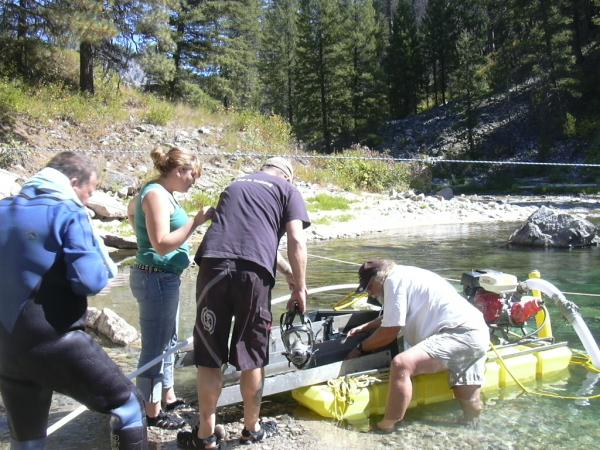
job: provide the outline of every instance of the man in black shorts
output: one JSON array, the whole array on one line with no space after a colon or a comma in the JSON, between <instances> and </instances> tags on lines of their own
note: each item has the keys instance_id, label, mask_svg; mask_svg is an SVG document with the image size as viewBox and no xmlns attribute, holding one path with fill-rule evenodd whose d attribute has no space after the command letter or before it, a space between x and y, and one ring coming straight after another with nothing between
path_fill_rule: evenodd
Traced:
<instances>
[{"instance_id":1,"label":"man in black shorts","mask_svg":"<svg viewBox=\"0 0 600 450\"><path fill-rule=\"evenodd\" d=\"M291 163L285 158L275 157L267 160L259 172L238 178L221 193L214 219L195 257L199 269L196 291L197 313L194 334L195 363L198 368L199 425L191 432L179 432L178 445L184 448L215 448L218 440L214 434L216 406L222 389L221 366L228 362L241 371L240 388L244 403L244 429L240 440L244 443L259 442L270 431L268 425L259 421L260 407L264 377L264 366L268 364L268 341L272 321L271 308L271 290L274 284L279 240L287 232L287 253L292 273L288 280L293 288L287 309L299 308L303 313L306 306L306 241L304 230L310 223L304 202L298 190L292 185L293 171ZM228 345L232 319L234 319L230 348Z\"/></svg>"}]
</instances>

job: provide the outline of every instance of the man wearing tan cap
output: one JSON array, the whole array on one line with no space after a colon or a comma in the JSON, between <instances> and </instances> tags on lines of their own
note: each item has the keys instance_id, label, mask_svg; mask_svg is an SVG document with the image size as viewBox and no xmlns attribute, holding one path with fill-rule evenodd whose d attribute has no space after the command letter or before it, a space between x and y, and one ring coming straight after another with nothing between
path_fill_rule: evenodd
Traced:
<instances>
[{"instance_id":1,"label":"man wearing tan cap","mask_svg":"<svg viewBox=\"0 0 600 450\"><path fill-rule=\"evenodd\" d=\"M292 290L287 309L297 308L303 313L306 307L306 241L304 230L310 223L304 200L292 182L294 174L291 162L283 157L273 157L264 162L260 171L237 179L222 192L211 224L195 257L199 270L196 289L197 316L194 331L194 353L198 374L199 424L190 432L179 432L177 440L181 448L217 448L218 441L215 431L215 413L222 386L221 366L228 363L241 370L240 388L244 404L244 428L240 438L241 444L258 442L277 431L275 422L259 422L260 407L264 377L264 367L269 363L269 335L272 321L271 308L271 292L275 279L279 240L287 233L287 253L290 268L285 271Z\"/></svg>"},{"instance_id":2,"label":"man wearing tan cap","mask_svg":"<svg viewBox=\"0 0 600 450\"><path fill-rule=\"evenodd\" d=\"M350 330L348 336L374 330L372 334L362 341L347 357L351 358L375 351L390 344L402 333L404 341L405 350L394 357L390 367L390 385L384 418L377 425L377 432L392 432L396 423L402 420L412 398L412 376L448 370L449 384L462 408L465 422L474 422L482 410L480 392L484 377L486 354L489 344L489 331L481 312L460 295L448 282L434 272L416 267L397 265L388 260L366 261L359 269L359 285L356 292L367 292L384 304L383 316Z\"/></svg>"}]
</instances>

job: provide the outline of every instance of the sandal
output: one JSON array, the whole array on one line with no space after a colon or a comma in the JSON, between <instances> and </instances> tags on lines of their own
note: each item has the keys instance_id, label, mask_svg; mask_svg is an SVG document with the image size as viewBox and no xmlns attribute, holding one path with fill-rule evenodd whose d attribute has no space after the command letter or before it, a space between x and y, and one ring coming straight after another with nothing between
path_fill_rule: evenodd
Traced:
<instances>
[{"instance_id":1,"label":"sandal","mask_svg":"<svg viewBox=\"0 0 600 450\"><path fill-rule=\"evenodd\" d=\"M190 408L190 404L185 401L185 400L178 398L172 402L164 404L164 409L166 412L170 412L185 408Z\"/></svg>"},{"instance_id":2,"label":"sandal","mask_svg":"<svg viewBox=\"0 0 600 450\"><path fill-rule=\"evenodd\" d=\"M182 419L172 414L168 414L161 410L156 417L152 417L146 416L147 420L147 425L165 429L172 430L181 428L186 425L186 422Z\"/></svg>"},{"instance_id":3,"label":"sandal","mask_svg":"<svg viewBox=\"0 0 600 450\"><path fill-rule=\"evenodd\" d=\"M254 443L260 442L266 438L273 436L278 434L277 423L274 421L268 421L264 422L260 421L260 431L252 432L244 428L242 432L241 436L239 440L241 445L248 445Z\"/></svg>"},{"instance_id":4,"label":"sandal","mask_svg":"<svg viewBox=\"0 0 600 450\"><path fill-rule=\"evenodd\" d=\"M187 431L181 431L177 433L177 445L179 448L190 449L220 449L221 445L222 439L213 434L206 438L198 438L198 426L195 426L191 432Z\"/></svg>"}]
</instances>

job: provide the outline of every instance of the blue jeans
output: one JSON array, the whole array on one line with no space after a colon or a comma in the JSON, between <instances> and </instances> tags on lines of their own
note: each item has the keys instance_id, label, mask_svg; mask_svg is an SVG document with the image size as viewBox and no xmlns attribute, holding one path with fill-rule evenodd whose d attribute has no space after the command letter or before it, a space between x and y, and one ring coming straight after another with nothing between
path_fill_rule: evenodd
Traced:
<instances>
[{"instance_id":1,"label":"blue jeans","mask_svg":"<svg viewBox=\"0 0 600 450\"><path fill-rule=\"evenodd\" d=\"M142 366L177 344L178 310L179 306L180 276L174 273L164 272L148 272L132 266L130 274L130 285L133 295L138 300L140 325L142 344L138 367ZM162 391L171 388L174 383L173 371L174 355L171 354L138 376L136 383L144 401L155 403L161 401Z\"/></svg>"}]
</instances>

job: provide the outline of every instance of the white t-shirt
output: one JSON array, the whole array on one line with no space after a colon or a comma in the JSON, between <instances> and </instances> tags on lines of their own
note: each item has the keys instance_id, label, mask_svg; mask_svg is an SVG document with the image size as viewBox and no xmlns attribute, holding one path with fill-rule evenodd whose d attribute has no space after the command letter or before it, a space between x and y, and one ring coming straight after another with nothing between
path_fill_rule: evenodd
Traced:
<instances>
[{"instance_id":1,"label":"white t-shirt","mask_svg":"<svg viewBox=\"0 0 600 450\"><path fill-rule=\"evenodd\" d=\"M384 309L381 327L402 327L405 344L407 348L416 344L445 328L454 328L460 326L472 329L480 329L487 328L481 312L460 295L452 285L438 275L430 271L416 267L397 265L384 282Z\"/></svg>"}]
</instances>

